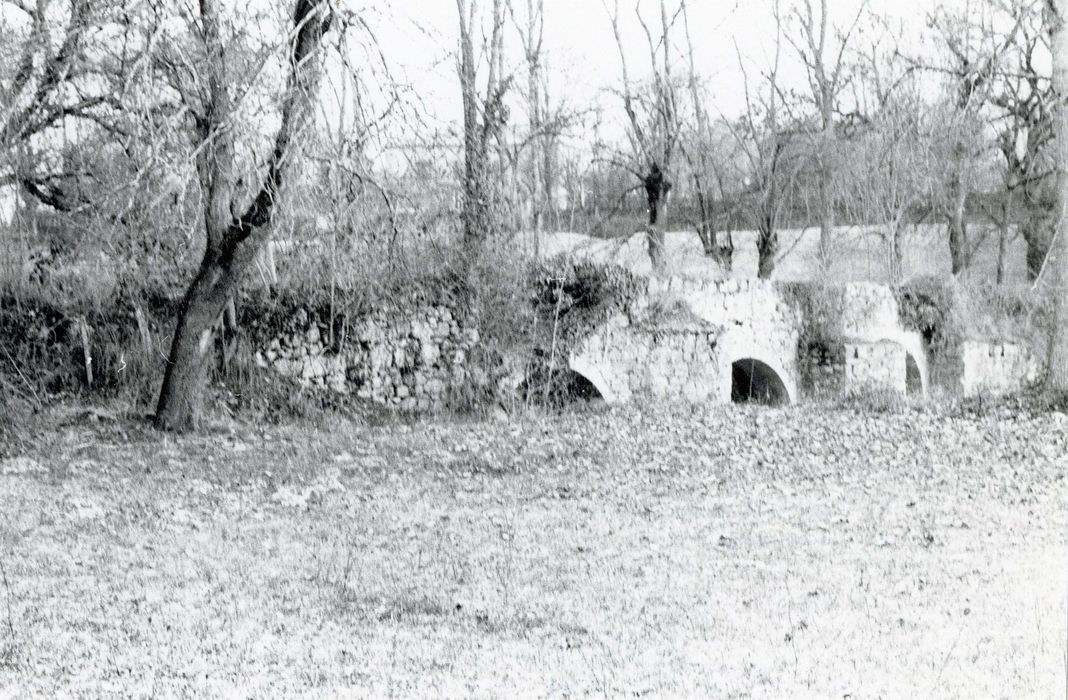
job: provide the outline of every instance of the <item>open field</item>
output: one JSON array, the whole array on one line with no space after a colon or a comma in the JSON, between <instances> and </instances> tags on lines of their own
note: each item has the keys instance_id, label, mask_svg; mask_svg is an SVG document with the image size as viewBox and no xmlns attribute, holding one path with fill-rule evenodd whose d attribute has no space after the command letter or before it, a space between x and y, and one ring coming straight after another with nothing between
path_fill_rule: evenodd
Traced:
<instances>
[{"instance_id":1,"label":"open field","mask_svg":"<svg viewBox=\"0 0 1068 700\"><path fill-rule=\"evenodd\" d=\"M375 428L339 423L320 428L225 426L201 437L165 437L132 423L67 414L49 415L26 456L0 462L0 697L420 697L592 697L1047 698L1064 695L1068 559L1066 489L1068 422L1064 415L967 414L916 407L900 414L860 415L832 409L701 408L593 411L485 422L436 420Z\"/></svg>"}]
</instances>

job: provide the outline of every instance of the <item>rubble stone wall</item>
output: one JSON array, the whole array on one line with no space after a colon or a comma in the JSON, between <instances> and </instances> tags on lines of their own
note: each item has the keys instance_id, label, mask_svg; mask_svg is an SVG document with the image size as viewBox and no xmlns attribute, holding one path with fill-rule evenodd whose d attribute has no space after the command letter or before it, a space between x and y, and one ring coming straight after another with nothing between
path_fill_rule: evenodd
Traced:
<instances>
[{"instance_id":1,"label":"rubble stone wall","mask_svg":"<svg viewBox=\"0 0 1068 700\"><path fill-rule=\"evenodd\" d=\"M380 310L353 320L339 319L328 325L302 311L289 323L286 331L276 334L255 353L256 363L295 378L303 385L325 387L339 393L350 394L407 411L432 411L440 408L450 391L461 387L472 379L466 358L479 341L478 329L465 328L456 314L445 305Z\"/></svg>"}]
</instances>

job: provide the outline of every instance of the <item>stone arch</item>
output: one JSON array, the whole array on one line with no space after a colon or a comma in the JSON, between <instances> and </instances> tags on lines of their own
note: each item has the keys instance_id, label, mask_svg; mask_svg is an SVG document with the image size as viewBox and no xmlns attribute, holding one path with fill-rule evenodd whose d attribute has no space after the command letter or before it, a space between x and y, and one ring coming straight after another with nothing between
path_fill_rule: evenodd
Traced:
<instances>
[{"instance_id":1,"label":"stone arch","mask_svg":"<svg viewBox=\"0 0 1068 700\"><path fill-rule=\"evenodd\" d=\"M603 394L592 381L583 375L567 367L558 367L554 370L551 382L547 372L525 377L515 389L516 394L525 400L532 399L536 402L543 398L543 392L548 391L545 395L553 403L559 402L568 403L575 401L584 401L589 402L604 399Z\"/></svg>"},{"instance_id":2,"label":"stone arch","mask_svg":"<svg viewBox=\"0 0 1068 700\"><path fill-rule=\"evenodd\" d=\"M925 383L923 375L915 358L912 354L906 350L906 371L905 380L906 396L923 395L925 392Z\"/></svg>"},{"instance_id":3,"label":"stone arch","mask_svg":"<svg viewBox=\"0 0 1068 700\"><path fill-rule=\"evenodd\" d=\"M776 406L792 403L792 397L784 377L785 373L777 370L767 363L752 357L739 358L731 363L731 401L737 403L757 403Z\"/></svg>"},{"instance_id":4,"label":"stone arch","mask_svg":"<svg viewBox=\"0 0 1068 700\"><path fill-rule=\"evenodd\" d=\"M629 393L613 389L615 383L610 380L611 376L606 369L580 356L571 358L568 364L570 370L591 384L605 402L609 404L624 403L629 397Z\"/></svg>"},{"instance_id":5,"label":"stone arch","mask_svg":"<svg viewBox=\"0 0 1068 700\"><path fill-rule=\"evenodd\" d=\"M907 394L926 395L929 387L929 362L923 338L919 333L911 331L903 331L896 333L889 333L875 334L871 336L857 338L865 342L892 342L902 347L906 355L906 368L905 385Z\"/></svg>"}]
</instances>

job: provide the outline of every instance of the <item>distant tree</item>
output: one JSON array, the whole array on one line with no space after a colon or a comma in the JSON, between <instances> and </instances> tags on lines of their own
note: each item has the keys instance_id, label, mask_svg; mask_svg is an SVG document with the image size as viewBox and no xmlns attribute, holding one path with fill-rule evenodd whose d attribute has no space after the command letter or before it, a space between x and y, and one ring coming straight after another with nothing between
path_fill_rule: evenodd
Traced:
<instances>
[{"instance_id":1,"label":"distant tree","mask_svg":"<svg viewBox=\"0 0 1068 700\"><path fill-rule=\"evenodd\" d=\"M69 184L78 174L63 171L56 155L63 140L56 137L56 131L67 124L96 125L112 131L118 128L112 116L120 101L120 86L123 76L138 59L130 47L108 48L108 42L124 35L124 3L71 0L67 2L0 0L0 175L0 185L17 185L46 205L65 212L86 202L71 197ZM36 150L38 157L22 157Z\"/></svg>"},{"instance_id":2,"label":"distant tree","mask_svg":"<svg viewBox=\"0 0 1068 700\"><path fill-rule=\"evenodd\" d=\"M835 174L838 167L836 140L837 136L836 117L840 109L839 100L849 81L847 53L862 18L868 9L867 0L859 0L856 4L857 10L849 24L844 27L836 27L830 19L830 0L803 0L793 13L798 35L787 33L786 37L794 48L806 71L810 99L817 115L817 128L812 132L814 146L813 151L816 167L820 235L819 250L820 264L825 271L829 269L832 253L832 241L835 224Z\"/></svg>"},{"instance_id":3,"label":"distant tree","mask_svg":"<svg viewBox=\"0 0 1068 700\"><path fill-rule=\"evenodd\" d=\"M1022 19L1019 3L1010 4L1008 13L999 12L1000 8L985 1L974 3L970 1L956 13L943 6L929 16L928 21L948 59L939 69L948 79L949 92L938 141L945 153L942 170L941 187L934 197L936 207L946 222L952 274L959 274L969 265L972 247L969 240L967 209L969 197L979 186L978 174L989 142L982 137L984 126L983 110L990 103L998 74L1006 57L1016 42Z\"/></svg>"},{"instance_id":4,"label":"distant tree","mask_svg":"<svg viewBox=\"0 0 1068 700\"><path fill-rule=\"evenodd\" d=\"M195 429L199 419L202 393L212 352L215 325L231 296L269 236L271 223L298 137L306 123L309 112L309 98L316 82L318 49L332 18L326 0L297 0L292 17L292 28L288 37L289 73L282 100L281 119L265 172L245 204L244 189L236 173L235 134L235 105L219 0L199 0L199 33L204 51L202 98L204 110L195 121L199 138L197 161L206 244L199 270L180 303L178 318L155 416L156 425L167 430Z\"/></svg>"},{"instance_id":5,"label":"distant tree","mask_svg":"<svg viewBox=\"0 0 1068 700\"><path fill-rule=\"evenodd\" d=\"M1026 242L1026 268L1030 279L1037 279L1044 265L1055 225L1056 201L1055 167L1052 153L1054 96L1049 72L1043 65L1042 57L1049 49L1050 32L1044 24L1042 3L1031 0L1019 0L1005 5L1014 15L1014 34L995 75L990 100L994 108L992 122L997 132L997 149L1003 159L1004 209L1016 221L1019 232Z\"/></svg>"},{"instance_id":6,"label":"distant tree","mask_svg":"<svg viewBox=\"0 0 1068 700\"><path fill-rule=\"evenodd\" d=\"M930 127L925 117L927 108L913 82L906 82L884 95L877 108L868 118L865 128L849 144L848 157L843 160L851 164L847 177L846 197L855 219L869 223L884 245L886 272L891 284L902 281L904 243L905 235L915 222L916 213L925 206L930 196L932 171Z\"/></svg>"},{"instance_id":7,"label":"distant tree","mask_svg":"<svg viewBox=\"0 0 1068 700\"><path fill-rule=\"evenodd\" d=\"M742 217L757 233L758 277L770 280L780 255L779 244L779 226L795 187L801 163L800 142L803 130L785 116L783 104L784 92L780 83L780 70L783 35L783 23L778 0L773 0L773 12L776 34L771 66L756 80L752 80L739 53L738 62L743 78L745 110L740 119L724 121L740 154L741 170L735 177L744 184L738 202Z\"/></svg>"},{"instance_id":8,"label":"distant tree","mask_svg":"<svg viewBox=\"0 0 1068 700\"><path fill-rule=\"evenodd\" d=\"M634 188L644 191L648 217L649 254L655 268L662 266L664 255L664 232L662 226L668 195L673 186L674 160L682 129L679 112L679 97L680 87L672 73L672 33L681 12L681 5L669 12L666 0L660 0L658 5L659 15L655 33L640 11L640 5L636 5L635 14L645 36L648 52L650 77L646 83L632 83L628 68L626 48L622 33L618 0L615 0L609 13L613 32L620 58L621 84L617 91L621 99L626 117L629 151L614 160L634 175L640 182Z\"/></svg>"},{"instance_id":9,"label":"distant tree","mask_svg":"<svg viewBox=\"0 0 1068 700\"><path fill-rule=\"evenodd\" d=\"M680 150L686 163L696 207L696 219L694 226L701 241L705 254L727 269L731 267L733 252L733 243L729 230L720 241L717 222L721 217L721 212L717 210L717 202L724 202L726 198L724 168L721 161L724 155L722 139L718 138L707 108L708 97L702 87L695 63L695 45L691 33L687 1L682 0L681 7L686 44L685 63L687 69L686 82L689 94L688 114L683 121L683 134L680 140Z\"/></svg>"}]
</instances>

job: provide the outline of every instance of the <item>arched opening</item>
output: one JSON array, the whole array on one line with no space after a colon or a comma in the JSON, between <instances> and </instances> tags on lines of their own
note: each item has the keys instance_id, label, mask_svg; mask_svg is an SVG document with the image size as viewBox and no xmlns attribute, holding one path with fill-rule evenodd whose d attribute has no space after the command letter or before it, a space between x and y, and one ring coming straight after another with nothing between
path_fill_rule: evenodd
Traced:
<instances>
[{"instance_id":1,"label":"arched opening","mask_svg":"<svg viewBox=\"0 0 1068 700\"><path fill-rule=\"evenodd\" d=\"M732 379L731 398L733 403L753 403L772 406L788 404L790 400L788 390L779 375L768 364L752 358L745 358L732 363Z\"/></svg>"},{"instance_id":2,"label":"arched opening","mask_svg":"<svg viewBox=\"0 0 1068 700\"><path fill-rule=\"evenodd\" d=\"M921 372L917 363L914 357L911 353L906 352L906 378L905 376L906 395L915 396L923 394L923 381Z\"/></svg>"},{"instance_id":3,"label":"arched opening","mask_svg":"<svg viewBox=\"0 0 1068 700\"><path fill-rule=\"evenodd\" d=\"M557 368L551 373L543 368L529 375L518 387L518 393L524 402L555 407L560 407L575 403L590 403L603 401L604 397L595 385L583 375L568 368Z\"/></svg>"}]
</instances>

